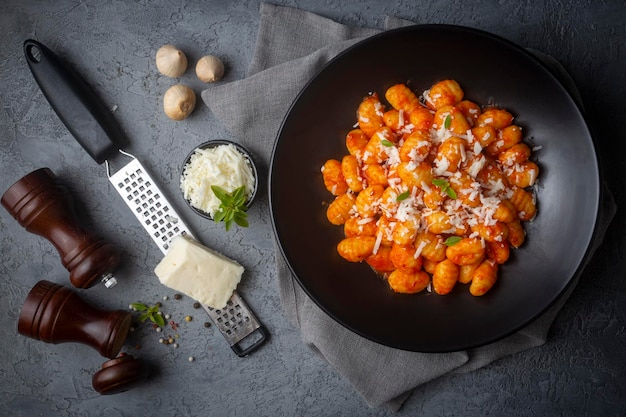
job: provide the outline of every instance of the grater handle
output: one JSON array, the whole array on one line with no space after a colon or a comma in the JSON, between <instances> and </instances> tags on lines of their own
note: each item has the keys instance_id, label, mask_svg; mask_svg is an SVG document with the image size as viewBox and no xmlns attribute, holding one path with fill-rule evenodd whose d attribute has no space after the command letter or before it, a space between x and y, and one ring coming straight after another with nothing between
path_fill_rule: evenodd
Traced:
<instances>
[{"instance_id":1,"label":"grater handle","mask_svg":"<svg viewBox=\"0 0 626 417\"><path fill-rule=\"evenodd\" d=\"M24 50L29 67L39 87L55 112L70 132L88 153L100 165L121 147L125 141L121 128L111 113L88 85L54 53L40 42L33 40L25 40L24 45Z\"/></svg>"},{"instance_id":2,"label":"grater handle","mask_svg":"<svg viewBox=\"0 0 626 417\"><path fill-rule=\"evenodd\" d=\"M245 337L257 337L254 343L244 348L242 348L239 342L233 345L231 345L231 349L240 357L244 357L246 356L261 346L266 340L268 336L267 330L262 325Z\"/></svg>"}]
</instances>

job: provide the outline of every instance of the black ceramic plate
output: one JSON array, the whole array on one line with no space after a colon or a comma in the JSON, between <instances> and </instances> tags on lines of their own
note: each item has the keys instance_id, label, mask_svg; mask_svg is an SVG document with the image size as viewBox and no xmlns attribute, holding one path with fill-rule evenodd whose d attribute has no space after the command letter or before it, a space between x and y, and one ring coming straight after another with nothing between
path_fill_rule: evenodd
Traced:
<instances>
[{"instance_id":1,"label":"black ceramic plate","mask_svg":"<svg viewBox=\"0 0 626 417\"><path fill-rule=\"evenodd\" d=\"M405 350L428 352L456 351L493 342L525 326L552 305L570 284L581 268L594 233L599 205L600 188L599 170L591 135L579 108L563 86L540 61L520 47L488 33L461 27L441 25L423 25L386 32L363 41L336 57L306 86L293 104L283 123L275 146L270 172L270 202L274 229L285 259L304 290L322 309L347 328L378 343ZM320 168L328 158L340 159L345 153L345 135L356 122L355 111L362 98L370 92L378 92L381 97L389 86L402 81L420 93L437 81L449 78L458 80L467 98L481 104L496 103L515 114L515 123L523 127L526 141L543 148L534 154L541 170L538 192L538 217L526 225L527 239L523 247L514 251L508 263L501 268L496 286L483 297L471 297L466 285L457 284L453 293L445 296L425 292L414 295L395 294L366 264L349 263L337 255L336 245L342 238L342 228L329 224L325 216L326 204L333 199L323 185Z\"/></svg>"}]
</instances>

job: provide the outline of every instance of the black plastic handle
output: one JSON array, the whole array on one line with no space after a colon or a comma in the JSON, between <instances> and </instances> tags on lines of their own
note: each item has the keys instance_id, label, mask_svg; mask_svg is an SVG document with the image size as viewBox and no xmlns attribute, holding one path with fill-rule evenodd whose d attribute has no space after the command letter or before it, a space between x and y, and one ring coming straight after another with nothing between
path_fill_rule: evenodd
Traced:
<instances>
[{"instance_id":1,"label":"black plastic handle","mask_svg":"<svg viewBox=\"0 0 626 417\"><path fill-rule=\"evenodd\" d=\"M58 116L70 132L95 161L99 164L112 157L126 142L122 129L113 117L112 112L106 108L90 87L71 69L49 49L41 43L34 40L25 40L24 45L24 50L28 64L33 75L44 95Z\"/></svg>"},{"instance_id":2,"label":"black plastic handle","mask_svg":"<svg viewBox=\"0 0 626 417\"><path fill-rule=\"evenodd\" d=\"M231 349L240 357L244 357L246 356L261 346L267 339L269 335L265 328L261 326L237 343L233 345L231 345ZM255 338L253 343L246 347L242 349L243 342L248 340L247 339Z\"/></svg>"}]
</instances>

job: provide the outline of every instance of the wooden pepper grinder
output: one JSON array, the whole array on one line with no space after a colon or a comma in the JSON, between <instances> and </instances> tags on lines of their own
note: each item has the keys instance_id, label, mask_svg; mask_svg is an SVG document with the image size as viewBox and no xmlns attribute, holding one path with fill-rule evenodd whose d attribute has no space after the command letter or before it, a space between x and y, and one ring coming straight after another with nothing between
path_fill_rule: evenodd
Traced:
<instances>
[{"instance_id":1,"label":"wooden pepper grinder","mask_svg":"<svg viewBox=\"0 0 626 417\"><path fill-rule=\"evenodd\" d=\"M47 238L55 247L59 253L63 265L70 273L70 281L76 288L89 288L101 280L108 289L117 283L112 273L120 262L120 252L116 247L85 229L77 220L70 196L67 190L49 168L41 168L26 175L10 187L1 198L1 203L14 218L28 231Z\"/></svg>"},{"instance_id":2,"label":"wooden pepper grinder","mask_svg":"<svg viewBox=\"0 0 626 417\"><path fill-rule=\"evenodd\" d=\"M42 279L30 291L22 307L18 320L18 332L24 336L50 343L76 342L85 344L95 349L103 356L109 358L93 376L92 385L97 392L105 395L123 392L147 379L149 371L142 363L131 355L118 354L123 346L128 335L132 321L132 316L129 312L121 310L109 311L96 309L85 302L71 290L62 286Z\"/></svg>"},{"instance_id":3,"label":"wooden pepper grinder","mask_svg":"<svg viewBox=\"0 0 626 417\"><path fill-rule=\"evenodd\" d=\"M24 336L50 343L76 342L86 344L97 350L101 355L112 359L116 357L126 340L132 321L132 315L127 311L122 310L108 311L96 309L85 302L75 293L69 289L60 285L41 279L30 291L22 307L18 320L18 332Z\"/></svg>"}]
</instances>

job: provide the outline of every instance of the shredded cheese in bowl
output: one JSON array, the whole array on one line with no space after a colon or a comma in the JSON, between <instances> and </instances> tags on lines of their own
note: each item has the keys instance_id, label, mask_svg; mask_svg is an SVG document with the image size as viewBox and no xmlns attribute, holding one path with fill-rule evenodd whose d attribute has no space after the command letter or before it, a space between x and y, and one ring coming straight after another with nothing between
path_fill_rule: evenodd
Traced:
<instances>
[{"instance_id":1,"label":"shredded cheese in bowl","mask_svg":"<svg viewBox=\"0 0 626 417\"><path fill-rule=\"evenodd\" d=\"M256 192L256 170L251 158L246 150L241 146L231 142L222 140L216 140L200 145L188 156L184 164L180 182L180 186L184 198L192 208L201 214L205 213L212 217L220 206L220 201L210 187L216 185L230 192L244 185L246 197L249 206Z\"/></svg>"}]
</instances>

